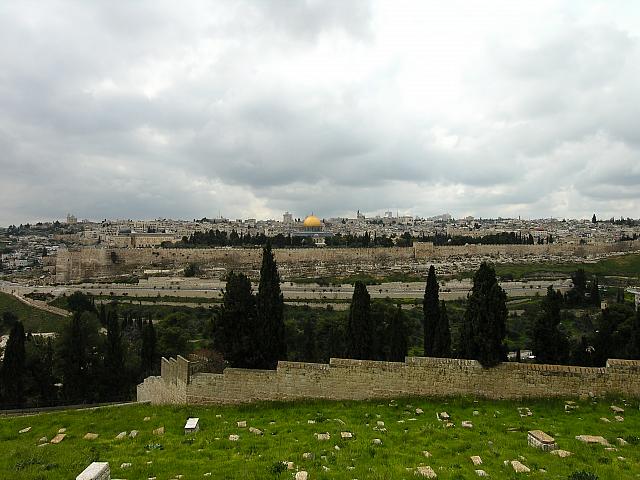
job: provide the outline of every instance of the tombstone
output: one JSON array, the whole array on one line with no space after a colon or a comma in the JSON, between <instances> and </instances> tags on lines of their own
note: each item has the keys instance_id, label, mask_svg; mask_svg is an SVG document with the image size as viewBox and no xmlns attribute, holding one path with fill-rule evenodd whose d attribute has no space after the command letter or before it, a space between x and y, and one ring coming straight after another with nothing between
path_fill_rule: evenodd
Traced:
<instances>
[{"instance_id":1,"label":"tombstone","mask_svg":"<svg viewBox=\"0 0 640 480\"><path fill-rule=\"evenodd\" d=\"M589 444L600 444L606 447L610 447L611 446L607 440L603 437L601 436L583 435L579 435L575 437L576 440Z\"/></svg>"},{"instance_id":2,"label":"tombstone","mask_svg":"<svg viewBox=\"0 0 640 480\"><path fill-rule=\"evenodd\" d=\"M534 430L528 432L528 442L529 446L536 448L542 449L544 451L552 451L558 448L554 438L544 432L540 430Z\"/></svg>"},{"instance_id":3,"label":"tombstone","mask_svg":"<svg viewBox=\"0 0 640 480\"><path fill-rule=\"evenodd\" d=\"M185 434L194 433L199 431L199 418L195 417L197 418L188 418L188 419L185 425L184 430Z\"/></svg>"},{"instance_id":4,"label":"tombstone","mask_svg":"<svg viewBox=\"0 0 640 480\"><path fill-rule=\"evenodd\" d=\"M60 433L51 439L50 443L53 444L58 444L62 441L63 441L66 435L67 434L61 433Z\"/></svg>"},{"instance_id":5,"label":"tombstone","mask_svg":"<svg viewBox=\"0 0 640 480\"><path fill-rule=\"evenodd\" d=\"M81 473L76 477L76 480L110 480L110 468L108 462L93 462Z\"/></svg>"},{"instance_id":6,"label":"tombstone","mask_svg":"<svg viewBox=\"0 0 640 480\"><path fill-rule=\"evenodd\" d=\"M430 478L437 478L437 476L434 470L429 466L418 466L416 469L415 474L423 477Z\"/></svg>"}]
</instances>

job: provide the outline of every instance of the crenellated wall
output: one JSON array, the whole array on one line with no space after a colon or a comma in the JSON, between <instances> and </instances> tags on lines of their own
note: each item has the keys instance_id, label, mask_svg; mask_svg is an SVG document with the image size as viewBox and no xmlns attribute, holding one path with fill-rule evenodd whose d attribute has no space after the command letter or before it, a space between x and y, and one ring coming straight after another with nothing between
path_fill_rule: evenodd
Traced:
<instances>
[{"instance_id":1,"label":"crenellated wall","mask_svg":"<svg viewBox=\"0 0 640 480\"><path fill-rule=\"evenodd\" d=\"M470 395L492 399L534 398L541 397L619 394L640 398L640 361L610 359L605 368L509 363L504 363L494 368L485 369L476 361L471 360L407 357L405 362L390 362L341 359L331 359L329 365L280 361L276 370L255 370L227 368L223 374L193 373L189 362L180 356L177 361L162 359L162 372L160 377L148 377L137 389L138 401L149 401L155 404L171 403L186 404L238 404L263 400L274 401L306 399L357 400L410 396L439 396Z\"/></svg>"}]
</instances>

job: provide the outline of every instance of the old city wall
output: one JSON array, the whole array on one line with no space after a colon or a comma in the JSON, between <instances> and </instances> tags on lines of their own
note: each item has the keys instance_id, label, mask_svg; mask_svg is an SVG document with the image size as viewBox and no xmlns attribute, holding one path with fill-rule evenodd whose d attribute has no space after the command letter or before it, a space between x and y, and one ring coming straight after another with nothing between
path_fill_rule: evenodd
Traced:
<instances>
[{"instance_id":1,"label":"old city wall","mask_svg":"<svg viewBox=\"0 0 640 480\"><path fill-rule=\"evenodd\" d=\"M149 401L154 404L236 404L260 401L280 401L306 399L355 400L396 397L469 395L493 399L506 399L618 394L640 398L640 361L610 359L604 368L504 363L492 369L483 369L479 363L471 360L407 357L405 362L387 362L341 359L331 359L329 364L316 364L280 361L276 370L254 370L227 368L223 374L193 373L193 364L180 357L176 360L163 360L161 377L147 377L137 388L137 401Z\"/></svg>"},{"instance_id":2,"label":"old city wall","mask_svg":"<svg viewBox=\"0 0 640 480\"><path fill-rule=\"evenodd\" d=\"M567 244L521 245L473 245L451 246L435 246L431 243L421 242L414 244L415 255L416 259L443 259L455 257L474 256L502 256L519 257L553 255L562 256L570 255L580 257L619 252L631 252L640 250L640 240L609 243L601 243L581 245Z\"/></svg>"},{"instance_id":3,"label":"old city wall","mask_svg":"<svg viewBox=\"0 0 640 480\"><path fill-rule=\"evenodd\" d=\"M564 244L538 245L489 245L435 246L430 243L416 243L413 248L328 248L274 249L277 263L283 267L324 264L340 265L359 264L375 266L384 266L476 256L481 257L521 257L547 255L589 256L617 252L640 251L640 240L605 244L573 245ZM261 261L262 249L226 248L187 249L137 248L112 248L83 247L59 251L56 260L56 282L64 283L128 273L142 266L152 268L156 267L183 266L191 262L241 270L258 269Z\"/></svg>"}]
</instances>

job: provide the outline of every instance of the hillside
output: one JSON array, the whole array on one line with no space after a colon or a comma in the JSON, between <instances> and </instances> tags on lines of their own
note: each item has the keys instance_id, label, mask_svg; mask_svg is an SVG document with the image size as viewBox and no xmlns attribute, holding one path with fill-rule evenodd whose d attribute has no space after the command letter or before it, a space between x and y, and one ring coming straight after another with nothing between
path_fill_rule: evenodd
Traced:
<instances>
[{"instance_id":1,"label":"hillside","mask_svg":"<svg viewBox=\"0 0 640 480\"><path fill-rule=\"evenodd\" d=\"M59 332L64 324L69 320L67 318L30 306L18 300L10 294L0 292L0 319L5 312L10 312L14 314L23 322L26 332Z\"/></svg>"},{"instance_id":2,"label":"hillside","mask_svg":"<svg viewBox=\"0 0 640 480\"><path fill-rule=\"evenodd\" d=\"M276 403L234 407L161 407L139 405L43 414L25 417L0 418L0 478L23 479L67 479L75 476L92 461L110 461L113 478L144 479L151 477L166 479L182 474L184 479L199 478L249 479L260 478L292 479L297 469L309 471L309 479L413 479L418 466L430 465L441 479L477 479L474 469L483 469L493 478L565 479L574 472L585 470L595 473L600 480L636 479L640 471L640 461L638 400L626 404L620 399L586 400L567 406L564 401L491 402L462 399L438 400L402 399L397 401ZM566 459L527 446L527 430L540 429L555 437L559 447L573 453ZM603 435L616 448L608 452L603 445L587 445L576 440L575 435ZM200 417L201 431L185 437L183 426L189 416ZM40 437L52 438L60 428L66 428L66 437L61 443L38 446ZM532 470L528 475L517 474L503 461L519 460ZM616 421L610 407L614 404L625 408L624 421ZM435 415L443 411L448 412L454 425L448 428ZM115 439L119 432L140 430L136 438ZM294 470L279 472L282 461L293 462ZM327 441L318 440L313 434L328 432L331 438ZM521 416L517 407L529 407L532 416ZM470 456L481 456L482 466L473 466ZM95 441L82 439L89 432L100 435ZM352 432L354 439L342 440L340 432ZM165 429L165 435L155 435L151 432L162 425ZM472 421L473 428L461 428L462 420ZM619 447L617 437L625 438L631 443ZM259 428L264 435L251 434L249 427ZM303 459L303 453L312 452L314 459ZM229 435L239 435L239 441L229 441ZM248 422L245 428L237 427L239 420ZM27 433L18 434L25 427L32 427ZM375 438L382 440L380 446L373 443ZM121 468L122 463L131 463L129 468ZM422 409L424 414L416 414L416 408Z\"/></svg>"}]
</instances>

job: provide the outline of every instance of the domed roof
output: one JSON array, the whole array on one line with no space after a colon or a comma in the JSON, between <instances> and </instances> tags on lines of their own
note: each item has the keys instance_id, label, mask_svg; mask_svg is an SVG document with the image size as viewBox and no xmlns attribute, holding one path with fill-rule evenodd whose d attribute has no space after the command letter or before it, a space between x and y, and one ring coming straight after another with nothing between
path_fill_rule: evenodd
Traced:
<instances>
[{"instance_id":1,"label":"domed roof","mask_svg":"<svg viewBox=\"0 0 640 480\"><path fill-rule=\"evenodd\" d=\"M321 227L322 225L321 220L317 217L312 214L306 217L303 223L304 227Z\"/></svg>"}]
</instances>

